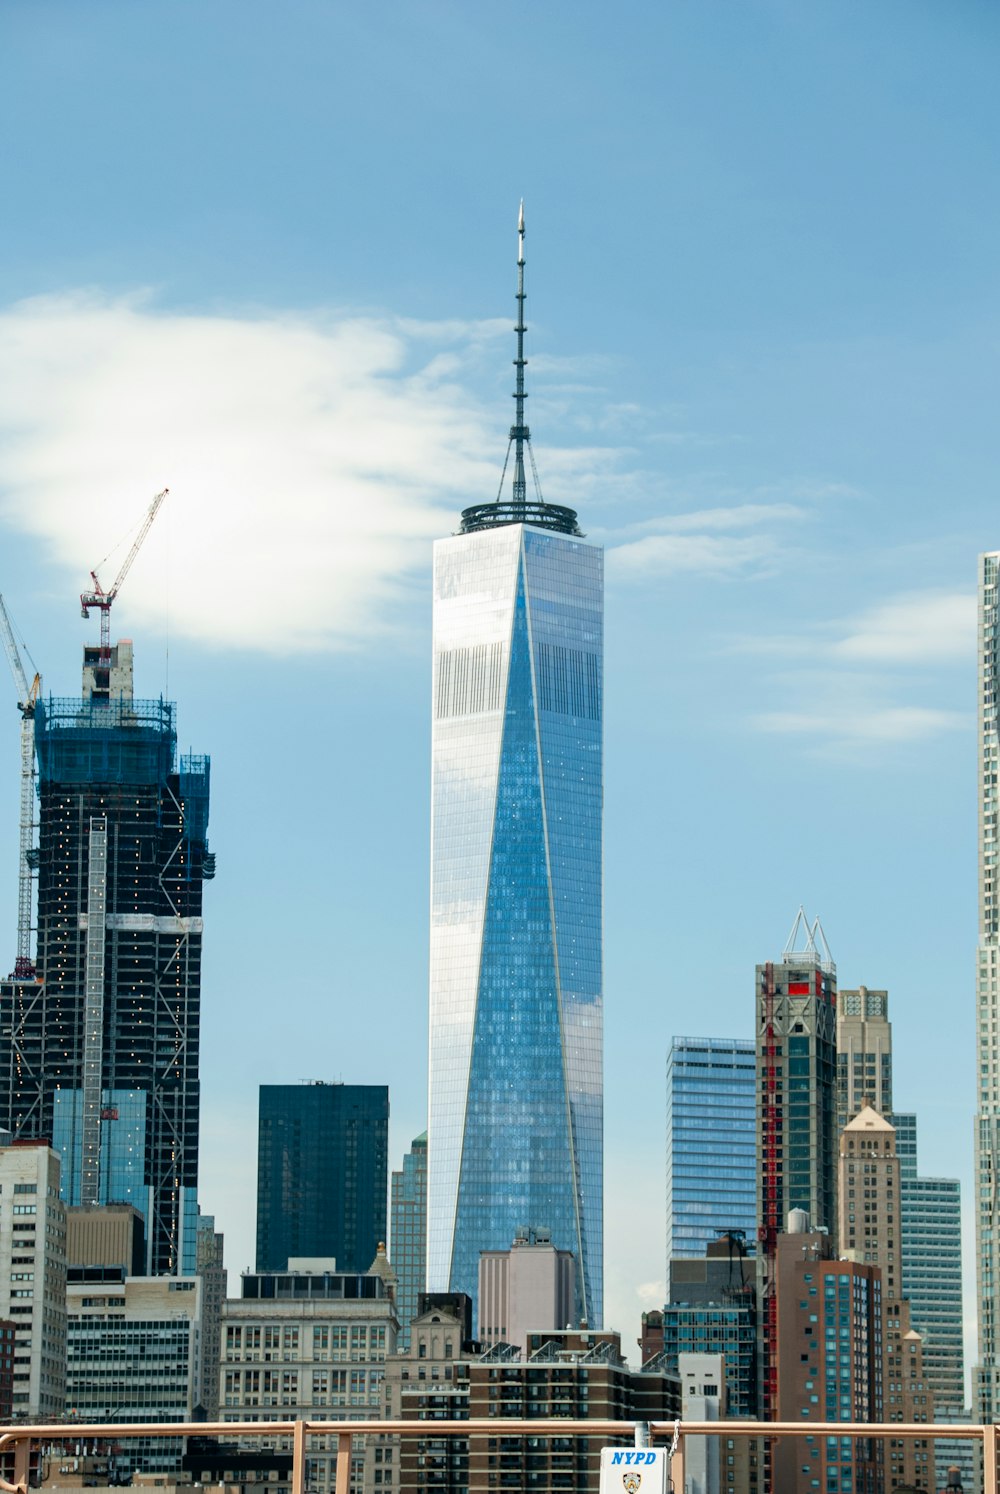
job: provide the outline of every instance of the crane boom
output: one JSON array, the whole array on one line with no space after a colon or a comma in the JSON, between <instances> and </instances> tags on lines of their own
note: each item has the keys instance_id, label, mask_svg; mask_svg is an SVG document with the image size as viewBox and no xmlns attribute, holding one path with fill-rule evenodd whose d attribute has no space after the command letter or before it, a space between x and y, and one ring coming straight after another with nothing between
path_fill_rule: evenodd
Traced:
<instances>
[{"instance_id":1,"label":"crane boom","mask_svg":"<svg viewBox=\"0 0 1000 1494\"><path fill-rule=\"evenodd\" d=\"M95 570L90 572L93 588L80 596L82 617L88 618L90 607L99 607L101 615L101 662L105 667L110 661L110 609L146 537L159 509L170 489L165 488L154 497L131 547L110 590L103 590Z\"/></svg>"},{"instance_id":2,"label":"crane boom","mask_svg":"<svg viewBox=\"0 0 1000 1494\"><path fill-rule=\"evenodd\" d=\"M35 974L31 957L32 891L32 872L31 863L34 838L35 772L35 710L41 687L41 676L36 672L29 688L9 613L0 595L0 628L11 669L19 694L18 707L21 713L21 761L20 786L17 954L14 975L19 978L30 978Z\"/></svg>"}]
</instances>

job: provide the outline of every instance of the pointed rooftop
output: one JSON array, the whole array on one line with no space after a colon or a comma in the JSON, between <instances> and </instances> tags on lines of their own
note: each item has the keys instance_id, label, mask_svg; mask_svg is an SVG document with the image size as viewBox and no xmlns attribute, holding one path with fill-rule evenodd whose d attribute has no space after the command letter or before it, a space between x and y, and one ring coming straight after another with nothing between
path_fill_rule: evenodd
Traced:
<instances>
[{"instance_id":1,"label":"pointed rooftop","mask_svg":"<svg viewBox=\"0 0 1000 1494\"><path fill-rule=\"evenodd\" d=\"M895 1127L866 1100L858 1114L845 1126L844 1131L853 1133L860 1132L868 1134L877 1133L895 1133Z\"/></svg>"},{"instance_id":2,"label":"pointed rooftop","mask_svg":"<svg viewBox=\"0 0 1000 1494\"><path fill-rule=\"evenodd\" d=\"M527 329L524 316L525 227L523 198L518 219L517 281L516 297L518 312L514 330L516 335L515 380L515 422L510 428L507 448L497 498L492 502L473 505L462 511L461 533L522 523L576 536L581 535L575 511L567 507L546 503L542 497L529 429L525 419L525 372L524 337ZM534 498L528 499L524 459L526 450L533 478ZM513 449L510 496L505 498L504 487Z\"/></svg>"},{"instance_id":3,"label":"pointed rooftop","mask_svg":"<svg viewBox=\"0 0 1000 1494\"><path fill-rule=\"evenodd\" d=\"M782 952L783 963L811 964L830 974L835 974L836 966L818 916L810 923L801 904Z\"/></svg>"}]
</instances>

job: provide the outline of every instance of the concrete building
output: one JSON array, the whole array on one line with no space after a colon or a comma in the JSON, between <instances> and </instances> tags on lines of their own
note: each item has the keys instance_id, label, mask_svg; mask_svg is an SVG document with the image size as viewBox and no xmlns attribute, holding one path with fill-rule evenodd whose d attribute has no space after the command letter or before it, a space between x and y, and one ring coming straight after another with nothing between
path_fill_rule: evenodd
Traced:
<instances>
[{"instance_id":1,"label":"concrete building","mask_svg":"<svg viewBox=\"0 0 1000 1494\"><path fill-rule=\"evenodd\" d=\"M428 1154L428 1288L476 1294L480 1252L506 1249L520 1228L545 1228L556 1248L573 1252L577 1275L573 1322L601 1323L603 1308L602 686L603 658L603 569L601 549L584 542L574 510L527 497L524 456L531 440L524 420L523 221L519 232L516 414L511 433L513 495L464 509L459 533L435 545Z\"/></svg>"},{"instance_id":2,"label":"concrete building","mask_svg":"<svg viewBox=\"0 0 1000 1494\"><path fill-rule=\"evenodd\" d=\"M341 1273L333 1260L292 1258L287 1272L243 1274L240 1299L226 1299L222 1308L221 1420L229 1422L290 1420L299 1417L311 1420L370 1420L379 1414L386 1356L395 1353L398 1324L393 1301L382 1272ZM335 1485L336 1448L312 1441L306 1476L308 1489L321 1494ZM355 1438L352 1459L351 1488L361 1491L364 1485L364 1438ZM269 1494L288 1494L288 1480L268 1483Z\"/></svg>"},{"instance_id":3,"label":"concrete building","mask_svg":"<svg viewBox=\"0 0 1000 1494\"><path fill-rule=\"evenodd\" d=\"M545 1231L519 1231L508 1251L484 1251L480 1257L478 1305L479 1319L477 1338L484 1348L500 1342L514 1345L523 1351L531 1332L571 1327L575 1301L575 1261L571 1252L556 1249Z\"/></svg>"},{"instance_id":4,"label":"concrete building","mask_svg":"<svg viewBox=\"0 0 1000 1494\"><path fill-rule=\"evenodd\" d=\"M66 1288L67 1334L65 1413L83 1422L183 1422L192 1420L200 1365L199 1348L201 1284L197 1277L130 1277L118 1266L71 1268ZM118 1472L175 1472L179 1469L182 1441L135 1438L122 1443Z\"/></svg>"},{"instance_id":5,"label":"concrete building","mask_svg":"<svg viewBox=\"0 0 1000 1494\"><path fill-rule=\"evenodd\" d=\"M341 1272L355 1273L367 1270L379 1244L386 1241L389 1096L385 1085L350 1085L317 1081L311 1083L261 1086L259 1102L256 1263L258 1272L285 1272L291 1257L335 1258Z\"/></svg>"},{"instance_id":6,"label":"concrete building","mask_svg":"<svg viewBox=\"0 0 1000 1494\"><path fill-rule=\"evenodd\" d=\"M81 698L40 698L34 712L39 802L37 953L33 973L4 983L0 998L9 1017L0 1034L0 1124L19 1138L48 1137L62 1158L62 1199L70 1205L132 1204L144 1215L148 1272L177 1274L194 1268L198 1152L202 883L214 875L214 859L208 851L209 758L177 754L176 710L172 702L134 698L132 642L123 640L108 650L85 647Z\"/></svg>"},{"instance_id":7,"label":"concrete building","mask_svg":"<svg viewBox=\"0 0 1000 1494\"><path fill-rule=\"evenodd\" d=\"M0 1148L0 1320L14 1325L11 1404L13 1416L43 1421L63 1415L66 1371L66 1210L60 1199L60 1163L57 1154L43 1142L15 1144Z\"/></svg>"},{"instance_id":8,"label":"concrete building","mask_svg":"<svg viewBox=\"0 0 1000 1494\"><path fill-rule=\"evenodd\" d=\"M759 1410L761 1419L774 1420L777 1373L776 1297L773 1287L777 1241L791 1210L803 1211L817 1229L837 1230L836 1039L836 969L818 918L811 926L800 907L780 960L756 967L758 1247L757 1265Z\"/></svg>"},{"instance_id":9,"label":"concrete building","mask_svg":"<svg viewBox=\"0 0 1000 1494\"><path fill-rule=\"evenodd\" d=\"M1000 837L1000 736L998 732L1000 690L1000 550L980 555L978 577L978 750L977 754L978 820L978 927L976 1018L977 1113L975 1133L977 1305L978 1311L978 1363L972 1372L976 1422L987 1423L1000 1420L1000 1191L997 1184L1000 1177L1000 883L997 860Z\"/></svg>"},{"instance_id":10,"label":"concrete building","mask_svg":"<svg viewBox=\"0 0 1000 1494\"><path fill-rule=\"evenodd\" d=\"M911 1323L910 1305L904 1296L902 1260L902 1189L894 1126L865 1102L858 1113L842 1130L840 1145L841 1258L876 1265L881 1275L882 1331L882 1399L886 1421L910 1425L934 1421L934 1399L924 1371L922 1340ZM934 1449L930 1439L892 1438L883 1450L885 1489L905 1488L934 1489Z\"/></svg>"},{"instance_id":11,"label":"concrete building","mask_svg":"<svg viewBox=\"0 0 1000 1494\"><path fill-rule=\"evenodd\" d=\"M197 1225L196 1273L201 1281L201 1321L199 1374L195 1395L195 1405L204 1411L207 1422L217 1421L219 1410L219 1364L222 1306L226 1299L228 1278L224 1263L224 1235L215 1230L215 1217L199 1214Z\"/></svg>"},{"instance_id":12,"label":"concrete building","mask_svg":"<svg viewBox=\"0 0 1000 1494\"><path fill-rule=\"evenodd\" d=\"M451 1494L483 1494L500 1489L535 1491L575 1490L583 1494L598 1494L600 1447L608 1439L582 1436L505 1436L503 1419L564 1417L573 1419L664 1420L680 1415L680 1378L654 1363L634 1372L623 1360L617 1333L577 1331L531 1334L523 1352L503 1343L481 1353L463 1338L463 1310L436 1303L430 1293L423 1313L415 1320L409 1350L386 1363L384 1416L409 1420L496 1419L497 1434L471 1440L435 1437L430 1426L427 1437L386 1440L381 1463L375 1463L379 1444L369 1447L369 1489L385 1488L405 1494L429 1488Z\"/></svg>"},{"instance_id":13,"label":"concrete building","mask_svg":"<svg viewBox=\"0 0 1000 1494\"><path fill-rule=\"evenodd\" d=\"M667 1057L666 1238L668 1279L673 1258L700 1258L717 1235L734 1229L743 1231L746 1241L755 1242L757 1227L755 1129L757 1083L755 1046L752 1040L685 1037L674 1037Z\"/></svg>"},{"instance_id":14,"label":"concrete building","mask_svg":"<svg viewBox=\"0 0 1000 1494\"><path fill-rule=\"evenodd\" d=\"M880 1270L875 1265L835 1259L829 1234L808 1230L804 1215L792 1215L789 1231L778 1235L775 1257L775 1293L777 1313L777 1372L774 1419L808 1426L809 1421L883 1421L882 1380L882 1307ZM805 1429L802 1438L783 1438L765 1452L767 1487L783 1494L808 1494L817 1488L831 1494L882 1494L882 1470L874 1443L812 1435Z\"/></svg>"},{"instance_id":15,"label":"concrete building","mask_svg":"<svg viewBox=\"0 0 1000 1494\"><path fill-rule=\"evenodd\" d=\"M892 1043L891 1024L888 1017L888 992L861 987L855 990L841 990L838 995L837 1012L837 1135L866 1103L881 1115L888 1116L892 1111Z\"/></svg>"},{"instance_id":16,"label":"concrete building","mask_svg":"<svg viewBox=\"0 0 1000 1494\"><path fill-rule=\"evenodd\" d=\"M402 1351L409 1343L410 1323L417 1314L420 1296L426 1290L427 1166L427 1136L425 1132L413 1139L409 1152L404 1156L402 1169L391 1174L390 1231L390 1253L397 1280L396 1301L399 1320L399 1346Z\"/></svg>"},{"instance_id":17,"label":"concrete building","mask_svg":"<svg viewBox=\"0 0 1000 1494\"><path fill-rule=\"evenodd\" d=\"M681 1421L707 1422L716 1421L726 1415L725 1396L725 1368L722 1354L685 1354L680 1355L678 1369L681 1387ZM685 1494L718 1494L725 1486L721 1481L723 1455L718 1437L691 1437L684 1440L684 1474Z\"/></svg>"},{"instance_id":18,"label":"concrete building","mask_svg":"<svg viewBox=\"0 0 1000 1494\"><path fill-rule=\"evenodd\" d=\"M67 1243L67 1264L71 1267L100 1266L119 1266L128 1275L140 1277L144 1272L145 1254L143 1217L132 1205L118 1205L71 1206L66 1209Z\"/></svg>"}]
</instances>

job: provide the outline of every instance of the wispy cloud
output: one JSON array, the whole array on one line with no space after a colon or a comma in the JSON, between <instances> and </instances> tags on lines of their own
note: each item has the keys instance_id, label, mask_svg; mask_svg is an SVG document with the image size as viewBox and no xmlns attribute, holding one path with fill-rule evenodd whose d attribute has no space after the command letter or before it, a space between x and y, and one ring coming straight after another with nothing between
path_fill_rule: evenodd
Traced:
<instances>
[{"instance_id":1,"label":"wispy cloud","mask_svg":"<svg viewBox=\"0 0 1000 1494\"><path fill-rule=\"evenodd\" d=\"M779 633L761 636L744 636L729 643L730 651L789 658L808 657L817 664L855 668L895 665L939 665L970 657L975 643L976 612L973 593L931 591L903 593L856 615L816 624L792 634Z\"/></svg>"},{"instance_id":2,"label":"wispy cloud","mask_svg":"<svg viewBox=\"0 0 1000 1494\"><path fill-rule=\"evenodd\" d=\"M830 657L855 663L878 662L935 662L970 656L975 640L976 617L975 598L971 593L928 592L901 595L867 612L850 624L844 634L830 646Z\"/></svg>"},{"instance_id":3,"label":"wispy cloud","mask_svg":"<svg viewBox=\"0 0 1000 1494\"><path fill-rule=\"evenodd\" d=\"M762 731L810 737L820 749L834 744L863 746L881 743L899 743L924 739L940 733L965 728L968 720L962 713L932 708L905 706L872 706L860 701L837 712L803 710L762 713L753 718L753 723Z\"/></svg>"},{"instance_id":4,"label":"wispy cloud","mask_svg":"<svg viewBox=\"0 0 1000 1494\"><path fill-rule=\"evenodd\" d=\"M23 302L0 314L0 431L6 446L0 485L0 522L39 538L74 589L104 552L135 525L154 491L169 485L172 496L129 580L128 616L160 620L164 613L163 529L185 536L183 560L171 557L170 602L173 630L224 647L323 649L354 646L395 626L408 578L426 563L430 539L452 531L460 507L495 494L504 443L495 408L485 409L469 391L468 372L509 323L434 323L334 315L195 316L163 313L148 298L69 294ZM558 500L616 465L613 449L550 453L546 496Z\"/></svg>"},{"instance_id":5,"label":"wispy cloud","mask_svg":"<svg viewBox=\"0 0 1000 1494\"><path fill-rule=\"evenodd\" d=\"M663 516L620 531L620 537L609 536L609 573L629 577L660 577L689 572L718 577L772 573L786 547L781 527L805 516L801 506L782 502L737 504Z\"/></svg>"}]
</instances>

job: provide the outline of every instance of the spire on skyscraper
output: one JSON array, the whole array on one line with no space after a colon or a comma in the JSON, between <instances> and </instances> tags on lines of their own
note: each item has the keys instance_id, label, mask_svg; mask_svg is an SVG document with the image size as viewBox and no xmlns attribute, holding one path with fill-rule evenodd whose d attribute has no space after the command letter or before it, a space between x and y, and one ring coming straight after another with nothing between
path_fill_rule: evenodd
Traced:
<instances>
[{"instance_id":1,"label":"spire on skyscraper","mask_svg":"<svg viewBox=\"0 0 1000 1494\"><path fill-rule=\"evenodd\" d=\"M570 508L546 503L542 497L529 429L525 421L524 403L526 398L524 371L527 363L524 353L524 336L527 329L524 316L525 225L523 198L519 206L516 297L518 312L515 328L516 339L515 423L511 426L497 497L493 503L476 504L462 511L461 533L517 523L523 523L580 536L576 512ZM514 452L511 498L505 501L503 491L512 448ZM531 465L534 493L532 501L528 501L524 459L525 448Z\"/></svg>"}]
</instances>

